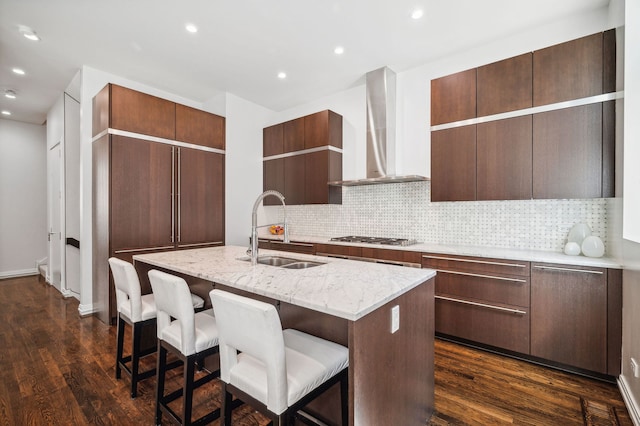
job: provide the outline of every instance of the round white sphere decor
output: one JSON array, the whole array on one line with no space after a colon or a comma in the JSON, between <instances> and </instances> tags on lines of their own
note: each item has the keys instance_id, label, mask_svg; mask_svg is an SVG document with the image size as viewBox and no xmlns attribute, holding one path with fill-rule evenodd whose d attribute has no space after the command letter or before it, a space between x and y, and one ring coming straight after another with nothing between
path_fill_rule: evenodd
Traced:
<instances>
[{"instance_id":1,"label":"round white sphere decor","mask_svg":"<svg viewBox=\"0 0 640 426\"><path fill-rule=\"evenodd\" d=\"M602 241L599 237L595 236L589 236L584 239L582 246L582 251L585 256L592 257L603 257L605 249Z\"/></svg>"},{"instance_id":2,"label":"round white sphere decor","mask_svg":"<svg viewBox=\"0 0 640 426\"><path fill-rule=\"evenodd\" d=\"M581 246L576 242L569 242L565 245L564 249L564 253L567 255L571 255L576 256L580 254L581 250Z\"/></svg>"}]
</instances>

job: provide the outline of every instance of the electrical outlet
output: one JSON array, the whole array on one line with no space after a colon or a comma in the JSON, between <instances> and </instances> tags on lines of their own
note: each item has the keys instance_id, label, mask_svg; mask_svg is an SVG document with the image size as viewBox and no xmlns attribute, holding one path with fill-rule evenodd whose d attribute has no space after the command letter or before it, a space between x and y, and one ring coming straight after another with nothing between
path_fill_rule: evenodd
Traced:
<instances>
[{"instance_id":1,"label":"electrical outlet","mask_svg":"<svg viewBox=\"0 0 640 426\"><path fill-rule=\"evenodd\" d=\"M637 378L640 378L640 369L638 363L635 359L636 358L631 358L630 360L632 372L633 372L633 376Z\"/></svg>"},{"instance_id":2,"label":"electrical outlet","mask_svg":"<svg viewBox=\"0 0 640 426\"><path fill-rule=\"evenodd\" d=\"M397 305L391 308L391 332L392 334L399 330L400 322L400 316L399 305Z\"/></svg>"}]
</instances>

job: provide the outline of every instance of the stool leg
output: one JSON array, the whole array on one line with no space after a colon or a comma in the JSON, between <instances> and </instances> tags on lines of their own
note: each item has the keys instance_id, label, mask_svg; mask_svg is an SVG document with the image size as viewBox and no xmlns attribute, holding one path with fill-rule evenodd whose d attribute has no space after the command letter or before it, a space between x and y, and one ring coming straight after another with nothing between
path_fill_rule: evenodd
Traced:
<instances>
[{"instance_id":1,"label":"stool leg","mask_svg":"<svg viewBox=\"0 0 640 426\"><path fill-rule=\"evenodd\" d=\"M164 395L164 389L166 369L167 350L163 348L159 340L158 345L157 367L156 402L156 419L155 425L161 425L161 421L162 413L160 408L163 403Z\"/></svg>"},{"instance_id":2,"label":"stool leg","mask_svg":"<svg viewBox=\"0 0 640 426\"><path fill-rule=\"evenodd\" d=\"M139 367L140 350L141 338L142 326L142 322L138 322L133 324L132 330L133 338L132 346L131 377L131 398L135 398L137 395L137 387Z\"/></svg>"},{"instance_id":3,"label":"stool leg","mask_svg":"<svg viewBox=\"0 0 640 426\"><path fill-rule=\"evenodd\" d=\"M117 343L116 358L115 375L116 379L121 379L121 369L120 364L122 360L123 349L124 333L124 321L118 314L117 323Z\"/></svg>"},{"instance_id":4,"label":"stool leg","mask_svg":"<svg viewBox=\"0 0 640 426\"><path fill-rule=\"evenodd\" d=\"M346 369L342 374L340 381L341 408L342 413L342 425L344 426L348 425L349 417L348 406L348 374Z\"/></svg>"},{"instance_id":5,"label":"stool leg","mask_svg":"<svg viewBox=\"0 0 640 426\"><path fill-rule=\"evenodd\" d=\"M193 399L194 383L195 365L196 357L188 357L184 365L184 379L183 402L183 412L182 421L183 425L191 425L191 415Z\"/></svg>"},{"instance_id":6,"label":"stool leg","mask_svg":"<svg viewBox=\"0 0 640 426\"><path fill-rule=\"evenodd\" d=\"M220 424L223 426L231 426L232 406L232 394L227 391L225 382L221 380L221 392L222 398L221 417Z\"/></svg>"}]
</instances>

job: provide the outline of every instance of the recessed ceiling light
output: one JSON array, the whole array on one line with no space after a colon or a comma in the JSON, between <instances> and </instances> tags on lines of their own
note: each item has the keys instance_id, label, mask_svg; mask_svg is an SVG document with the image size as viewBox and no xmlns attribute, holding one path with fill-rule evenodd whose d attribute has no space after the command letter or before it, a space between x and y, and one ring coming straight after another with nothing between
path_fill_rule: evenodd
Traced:
<instances>
[{"instance_id":1,"label":"recessed ceiling light","mask_svg":"<svg viewBox=\"0 0 640 426\"><path fill-rule=\"evenodd\" d=\"M288 75L284 72L279 72L277 76L278 76L279 79L285 79L287 76Z\"/></svg>"},{"instance_id":2,"label":"recessed ceiling light","mask_svg":"<svg viewBox=\"0 0 640 426\"><path fill-rule=\"evenodd\" d=\"M413 11L411 15L412 19L416 19L415 20L419 19L423 17L424 13L422 9L417 9Z\"/></svg>"},{"instance_id":3,"label":"recessed ceiling light","mask_svg":"<svg viewBox=\"0 0 640 426\"><path fill-rule=\"evenodd\" d=\"M340 55L344 53L344 47L340 46L336 46L338 47L335 47L334 52L336 55Z\"/></svg>"},{"instance_id":4,"label":"recessed ceiling light","mask_svg":"<svg viewBox=\"0 0 640 426\"><path fill-rule=\"evenodd\" d=\"M11 90L6 90L5 93L5 97L9 98L10 99L14 99L16 98L16 94L15 91Z\"/></svg>"},{"instance_id":5,"label":"recessed ceiling light","mask_svg":"<svg viewBox=\"0 0 640 426\"><path fill-rule=\"evenodd\" d=\"M193 24L189 23L188 25L187 23L185 27L188 32L192 33L196 33L198 30L197 26Z\"/></svg>"},{"instance_id":6,"label":"recessed ceiling light","mask_svg":"<svg viewBox=\"0 0 640 426\"><path fill-rule=\"evenodd\" d=\"M2 115L10 116L11 114L11 112L6 110L3 110L2 113Z\"/></svg>"},{"instance_id":7,"label":"recessed ceiling light","mask_svg":"<svg viewBox=\"0 0 640 426\"><path fill-rule=\"evenodd\" d=\"M25 73L25 71L19 68L13 68L12 71L16 74L20 75L24 75Z\"/></svg>"}]
</instances>

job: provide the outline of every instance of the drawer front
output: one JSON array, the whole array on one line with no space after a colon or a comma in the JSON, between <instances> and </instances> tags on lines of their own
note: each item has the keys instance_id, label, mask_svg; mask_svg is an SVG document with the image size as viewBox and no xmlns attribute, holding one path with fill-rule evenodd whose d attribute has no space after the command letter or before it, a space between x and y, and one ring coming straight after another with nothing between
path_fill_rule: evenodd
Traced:
<instances>
[{"instance_id":1,"label":"drawer front","mask_svg":"<svg viewBox=\"0 0 640 426\"><path fill-rule=\"evenodd\" d=\"M391 262L397 262L409 264L413 264L420 268L421 260L421 253L419 252L399 250L363 247L362 250L362 257L383 260L387 260Z\"/></svg>"},{"instance_id":2,"label":"drawer front","mask_svg":"<svg viewBox=\"0 0 640 426\"><path fill-rule=\"evenodd\" d=\"M467 300L440 296L436 296L435 311L435 328L436 332L500 348L525 354L530 354L530 341L529 326L530 318L528 309L516 307L506 307L490 305Z\"/></svg>"},{"instance_id":3,"label":"drawer front","mask_svg":"<svg viewBox=\"0 0 640 426\"><path fill-rule=\"evenodd\" d=\"M528 277L516 276L505 276L481 274L462 272L447 272L440 270L437 271L435 291L437 295L446 295L454 297L467 298L502 304L521 306L530 306L530 280Z\"/></svg>"},{"instance_id":4,"label":"drawer front","mask_svg":"<svg viewBox=\"0 0 640 426\"><path fill-rule=\"evenodd\" d=\"M311 243L293 242L285 243L281 241L277 240L272 240L270 243L270 248L273 250L278 250L292 252L307 254L315 254L315 245Z\"/></svg>"},{"instance_id":5,"label":"drawer front","mask_svg":"<svg viewBox=\"0 0 640 426\"><path fill-rule=\"evenodd\" d=\"M325 244L316 244L316 255L333 255L337 257L345 257L349 256L356 257L362 257L362 249L361 247L341 245Z\"/></svg>"},{"instance_id":6,"label":"drawer front","mask_svg":"<svg viewBox=\"0 0 640 426\"><path fill-rule=\"evenodd\" d=\"M494 275L497 274L501 275L522 276L529 277L530 273L530 262L490 258L473 257L469 257L441 254L423 253L422 258L422 267L440 270L445 270Z\"/></svg>"}]
</instances>

